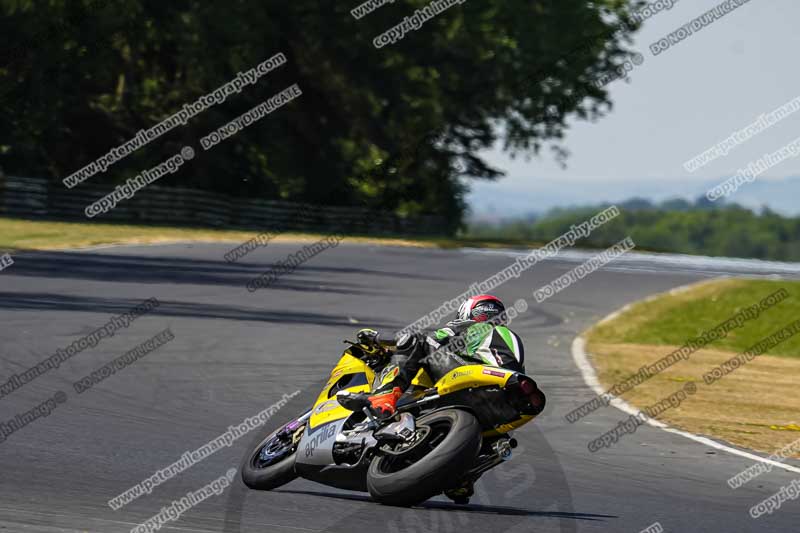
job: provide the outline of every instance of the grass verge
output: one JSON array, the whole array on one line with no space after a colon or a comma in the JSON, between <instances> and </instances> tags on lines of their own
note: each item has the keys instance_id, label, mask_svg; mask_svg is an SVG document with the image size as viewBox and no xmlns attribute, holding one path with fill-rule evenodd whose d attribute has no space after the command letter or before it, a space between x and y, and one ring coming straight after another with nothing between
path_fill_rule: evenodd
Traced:
<instances>
[{"instance_id":1,"label":"grass verge","mask_svg":"<svg viewBox=\"0 0 800 533\"><path fill-rule=\"evenodd\" d=\"M257 235L258 231L247 231L200 228L183 228L159 226L90 222L66 222L40 221L0 217L0 251L7 252L21 250L49 250L111 244L140 244L182 241L241 243ZM479 240L438 237L378 237L354 235L347 237L348 241L400 246L432 247L451 248L467 246L488 247L523 246L538 246L538 243L524 243L488 242ZM326 236L320 233L287 232L276 235L274 242L293 242L316 241Z\"/></svg>"},{"instance_id":2,"label":"grass verge","mask_svg":"<svg viewBox=\"0 0 800 533\"><path fill-rule=\"evenodd\" d=\"M687 381L695 381L698 392L676 407L666 411L658 418L668 424L694 433L707 435L768 454L800 439L800 397L797 393L800 376L800 335L795 336L743 365L712 385L703 383L702 375L800 317L800 282L727 279L698 284L685 291L660 295L652 300L636 303L608 322L597 325L586 334L588 351L603 386L609 388L637 373L642 366L649 365L677 349L689 340L725 321L739 311L758 302L778 289L786 289L789 297L736 329L640 384L622 395L622 399L639 408L652 405L676 391Z\"/></svg>"}]
</instances>

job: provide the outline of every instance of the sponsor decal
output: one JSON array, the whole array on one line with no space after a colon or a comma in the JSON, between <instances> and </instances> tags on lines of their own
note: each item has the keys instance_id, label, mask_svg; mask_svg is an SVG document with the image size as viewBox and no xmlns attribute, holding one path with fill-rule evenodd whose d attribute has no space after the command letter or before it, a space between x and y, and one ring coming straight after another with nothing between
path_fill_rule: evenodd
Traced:
<instances>
[{"instance_id":1,"label":"sponsor decal","mask_svg":"<svg viewBox=\"0 0 800 533\"><path fill-rule=\"evenodd\" d=\"M460 377L466 377L471 375L473 373L470 371L455 371L451 376L451 380L455 380Z\"/></svg>"},{"instance_id":2,"label":"sponsor decal","mask_svg":"<svg viewBox=\"0 0 800 533\"><path fill-rule=\"evenodd\" d=\"M344 373L344 369L338 369L340 370L335 370L331 375L325 387L328 388L337 382L340 376Z\"/></svg>"},{"instance_id":3,"label":"sponsor decal","mask_svg":"<svg viewBox=\"0 0 800 533\"><path fill-rule=\"evenodd\" d=\"M306 444L305 453L305 458L312 457L315 449L328 440L336 434L336 423L329 425L321 430L317 435Z\"/></svg>"},{"instance_id":4,"label":"sponsor decal","mask_svg":"<svg viewBox=\"0 0 800 533\"><path fill-rule=\"evenodd\" d=\"M490 316L494 316L500 314L500 308L496 304L492 302L485 303L479 304L472 310L471 315L473 319L479 322L483 322L488 320Z\"/></svg>"},{"instance_id":5,"label":"sponsor decal","mask_svg":"<svg viewBox=\"0 0 800 533\"><path fill-rule=\"evenodd\" d=\"M504 372L494 370L486 368L484 369L483 370L483 374L489 375L497 377L505 377L507 374Z\"/></svg>"},{"instance_id":6,"label":"sponsor decal","mask_svg":"<svg viewBox=\"0 0 800 533\"><path fill-rule=\"evenodd\" d=\"M318 414L333 410L339 405L337 399L328 400L318 405L314 410L314 414Z\"/></svg>"}]
</instances>

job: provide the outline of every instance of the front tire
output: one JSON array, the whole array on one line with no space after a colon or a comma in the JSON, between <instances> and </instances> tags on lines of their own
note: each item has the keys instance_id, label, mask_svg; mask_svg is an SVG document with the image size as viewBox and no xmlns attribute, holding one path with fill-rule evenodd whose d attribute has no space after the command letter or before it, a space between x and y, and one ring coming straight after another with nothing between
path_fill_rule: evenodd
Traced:
<instances>
[{"instance_id":1,"label":"front tire","mask_svg":"<svg viewBox=\"0 0 800 533\"><path fill-rule=\"evenodd\" d=\"M259 490L271 490L286 484L298 477L295 471L295 460L297 445L280 438L278 434L287 427L283 426L272 433L259 443L243 462L241 469L241 476L245 485L252 489Z\"/></svg>"},{"instance_id":2,"label":"front tire","mask_svg":"<svg viewBox=\"0 0 800 533\"><path fill-rule=\"evenodd\" d=\"M367 489L374 500L386 505L407 506L418 504L442 492L458 476L473 465L481 444L481 428L476 418L469 412L459 409L447 409L423 416L417 420L417 433L419 440L411 445L402 445L392 450L400 455L383 454L373 458L367 473Z\"/></svg>"}]
</instances>

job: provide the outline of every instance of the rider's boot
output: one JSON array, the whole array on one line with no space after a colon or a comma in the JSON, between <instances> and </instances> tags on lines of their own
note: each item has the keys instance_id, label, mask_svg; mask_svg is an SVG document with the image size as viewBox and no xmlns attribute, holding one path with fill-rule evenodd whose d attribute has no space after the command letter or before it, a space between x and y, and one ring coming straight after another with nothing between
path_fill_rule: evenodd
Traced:
<instances>
[{"instance_id":1,"label":"rider's boot","mask_svg":"<svg viewBox=\"0 0 800 533\"><path fill-rule=\"evenodd\" d=\"M388 418L394 415L396 411L396 405L398 400L402 394L402 390L398 387L394 387L391 391L377 394L359 393L353 393L349 391L341 391L336 394L337 401L344 407L352 411L360 411L366 406L374 416L383 419Z\"/></svg>"},{"instance_id":2,"label":"rider's boot","mask_svg":"<svg viewBox=\"0 0 800 533\"><path fill-rule=\"evenodd\" d=\"M462 505L468 504L470 497L474 495L474 481L470 480L465 482L456 488L445 490L444 494L457 504Z\"/></svg>"}]
</instances>

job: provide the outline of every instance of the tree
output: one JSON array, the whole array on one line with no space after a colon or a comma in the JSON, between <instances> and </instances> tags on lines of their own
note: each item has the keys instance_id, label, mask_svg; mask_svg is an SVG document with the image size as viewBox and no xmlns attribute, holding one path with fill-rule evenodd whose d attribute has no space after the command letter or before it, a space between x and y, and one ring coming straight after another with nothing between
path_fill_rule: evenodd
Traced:
<instances>
[{"instance_id":1,"label":"tree","mask_svg":"<svg viewBox=\"0 0 800 533\"><path fill-rule=\"evenodd\" d=\"M376 49L372 40L428 3L418 0L393 3L357 21L350 13L350 3L295 0L208 2L197 0L0 0L4 42L0 80L4 102L0 114L0 162L12 173L47 176L57 182L208 92L276 53L285 53L289 62L253 86L206 111L92 179L96 183L117 183L193 145L199 153L192 166L162 180L165 184L197 187L231 194L345 205L364 204L401 213L433 212L447 215L450 233L459 226L464 209L462 175L478 179L496 179L503 175L476 154L500 139L512 153L535 154L548 142L558 153L567 115L596 119L609 104L606 92L593 81L611 74L628 55L624 42L636 27L630 23L628 3L615 0L491 0L454 5L392 45ZM302 97L208 151L200 151L197 140L295 82L303 92Z\"/></svg>"}]
</instances>

